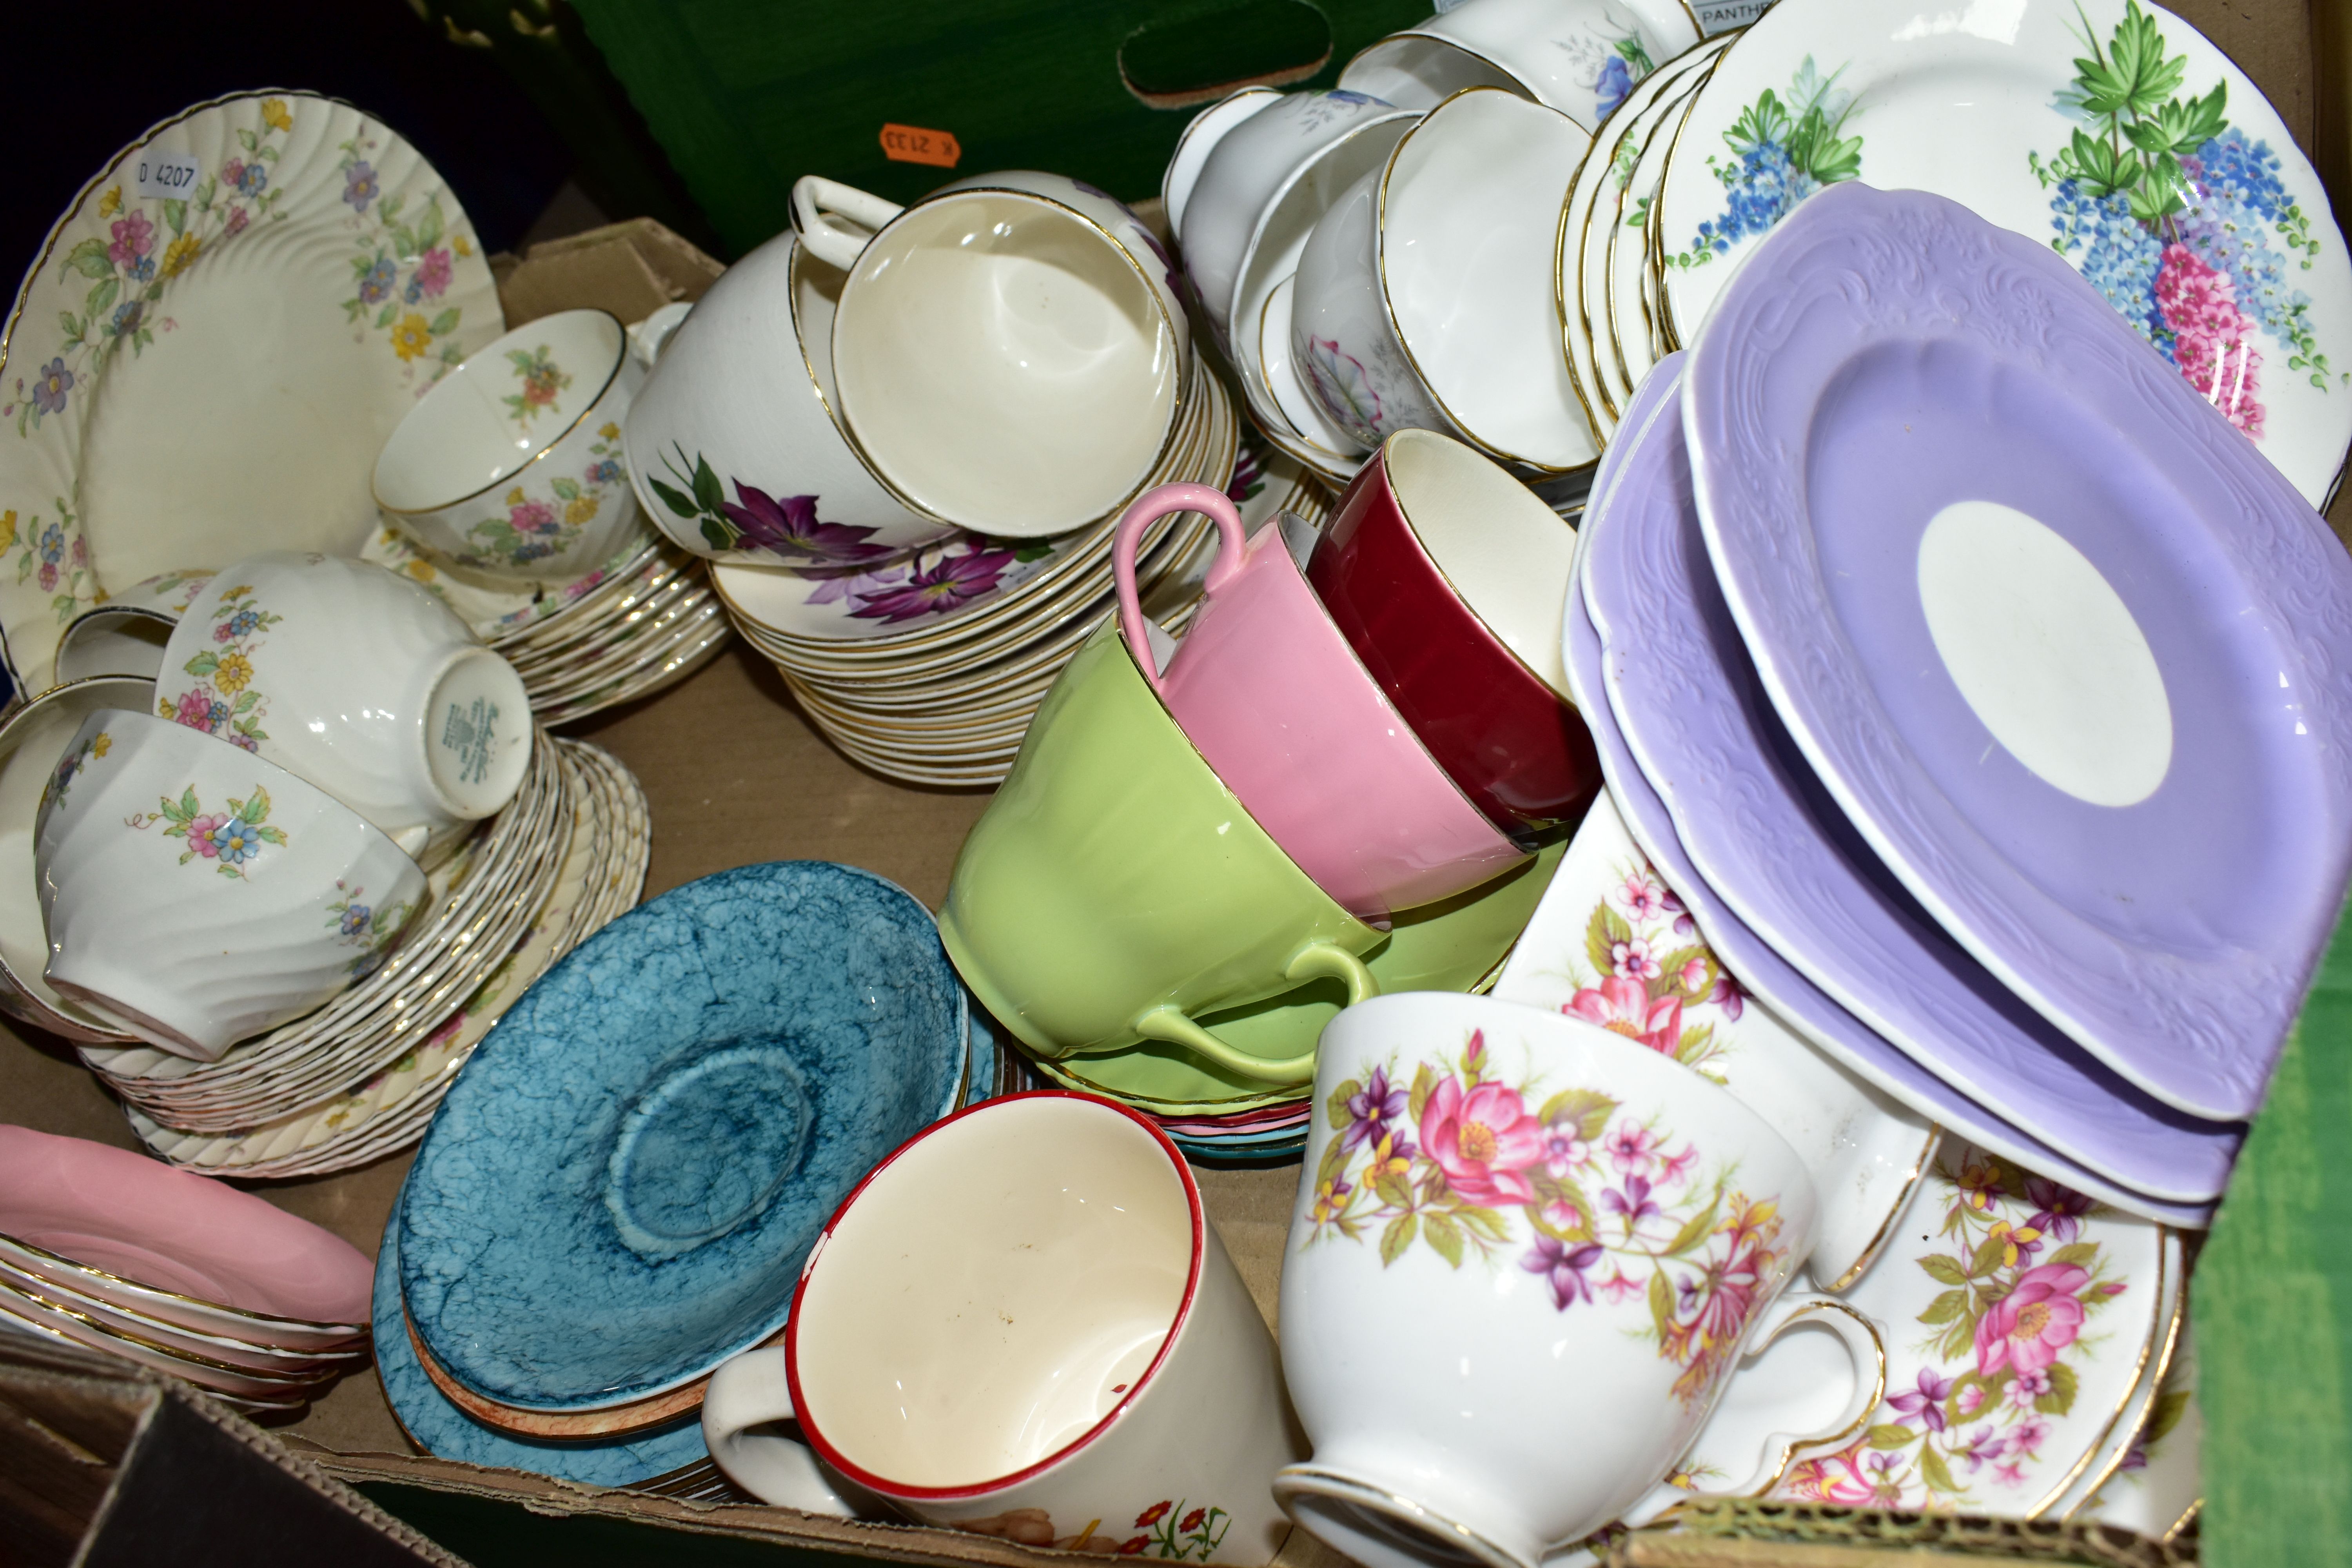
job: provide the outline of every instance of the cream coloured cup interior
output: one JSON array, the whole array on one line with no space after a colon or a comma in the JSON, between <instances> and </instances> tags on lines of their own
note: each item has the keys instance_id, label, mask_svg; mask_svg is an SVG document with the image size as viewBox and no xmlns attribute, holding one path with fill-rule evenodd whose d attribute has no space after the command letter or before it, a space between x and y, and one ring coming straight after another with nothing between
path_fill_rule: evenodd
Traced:
<instances>
[{"instance_id":1,"label":"cream coloured cup interior","mask_svg":"<svg viewBox=\"0 0 2352 1568\"><path fill-rule=\"evenodd\" d=\"M1401 510L1417 538L1465 604L1531 670L1566 700L1570 696L1561 654L1565 599L1575 547L1574 529L1497 465L1458 441L1429 432L1409 429L1392 437L1385 447L1386 472Z\"/></svg>"},{"instance_id":2,"label":"cream coloured cup interior","mask_svg":"<svg viewBox=\"0 0 2352 1568\"><path fill-rule=\"evenodd\" d=\"M400 513L436 510L509 480L573 426L606 389L628 353L626 336L617 319L601 310L575 310L541 318L514 330L444 376L400 422L380 455L373 474L376 504ZM543 348L545 362L570 381L553 390L551 401L532 403L526 396L526 375L512 355L537 356ZM509 399L523 399L524 416Z\"/></svg>"},{"instance_id":3,"label":"cream coloured cup interior","mask_svg":"<svg viewBox=\"0 0 2352 1568\"><path fill-rule=\"evenodd\" d=\"M1040 197L1003 191L966 191L916 205L883 230L860 256L838 302L833 355L840 413L867 460L906 499L936 516L981 531L1033 536L1083 527L1123 505L1149 476L1171 433L1180 389L1182 346L1153 289L1119 243L1076 213Z\"/></svg>"},{"instance_id":4,"label":"cream coloured cup interior","mask_svg":"<svg viewBox=\"0 0 2352 1568\"><path fill-rule=\"evenodd\" d=\"M975 1485L1023 1470L1076 1440L1137 1389L1175 1321L1200 1245L1182 1181L1162 1146L1125 1114L1080 1098L1044 1097L1001 1101L938 1129L878 1172L823 1245L795 1311L794 1353L802 1421L852 1463L889 1484L931 1488Z\"/></svg>"},{"instance_id":5,"label":"cream coloured cup interior","mask_svg":"<svg viewBox=\"0 0 2352 1568\"><path fill-rule=\"evenodd\" d=\"M1398 148L1382 189L1379 252L1381 285L1397 332L1419 374L1453 419L1488 448L1555 470L1591 463L1596 452L1560 347L1554 300L1556 228L1570 181L1592 140L1567 116L1505 91L1466 93L1434 110Z\"/></svg>"}]
</instances>

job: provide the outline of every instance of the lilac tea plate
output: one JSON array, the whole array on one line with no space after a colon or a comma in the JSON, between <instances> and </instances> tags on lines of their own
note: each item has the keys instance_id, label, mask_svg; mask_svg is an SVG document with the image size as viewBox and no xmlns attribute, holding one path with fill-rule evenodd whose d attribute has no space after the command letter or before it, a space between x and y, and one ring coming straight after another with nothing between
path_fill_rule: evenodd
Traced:
<instances>
[{"instance_id":1,"label":"lilac tea plate","mask_svg":"<svg viewBox=\"0 0 2352 1568\"><path fill-rule=\"evenodd\" d=\"M1910 905L1845 826L1792 750L1773 736L1771 718L1717 591L1698 533L1676 405L1678 357L1654 372L1631 408L1581 533L1565 654L1582 711L1593 717L1605 778L1633 835L1743 984L1840 1062L1961 1136L2116 1205L2169 1223L2201 1226L2223 1185L2242 1130L2186 1116L2137 1092L2020 1004Z\"/></svg>"},{"instance_id":2,"label":"lilac tea plate","mask_svg":"<svg viewBox=\"0 0 2352 1568\"><path fill-rule=\"evenodd\" d=\"M1806 201L1756 251L1719 300L1692 355L1682 398L1707 552L1772 705L1806 761L1868 846L1934 919L2011 990L2116 1071L2184 1112L2223 1121L2252 1116L2341 904L2352 857L2352 560L2286 479L2048 246L2003 231L1942 197L1849 184Z\"/></svg>"}]
</instances>

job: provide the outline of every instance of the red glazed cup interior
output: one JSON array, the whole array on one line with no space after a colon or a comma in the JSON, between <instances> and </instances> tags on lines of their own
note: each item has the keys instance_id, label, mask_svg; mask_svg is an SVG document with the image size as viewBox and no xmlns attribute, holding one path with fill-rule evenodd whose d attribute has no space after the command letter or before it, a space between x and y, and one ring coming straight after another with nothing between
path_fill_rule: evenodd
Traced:
<instances>
[{"instance_id":1,"label":"red glazed cup interior","mask_svg":"<svg viewBox=\"0 0 2352 1568\"><path fill-rule=\"evenodd\" d=\"M1466 446L1433 433L1410 429L1391 437L1349 485L1309 563L1308 580L1363 664L1458 786L1498 827L1514 834L1531 833L1578 815L1598 791L1601 776L1591 741L1569 698L1561 651L1562 616L1575 544L1574 530L1506 471Z\"/></svg>"}]
</instances>

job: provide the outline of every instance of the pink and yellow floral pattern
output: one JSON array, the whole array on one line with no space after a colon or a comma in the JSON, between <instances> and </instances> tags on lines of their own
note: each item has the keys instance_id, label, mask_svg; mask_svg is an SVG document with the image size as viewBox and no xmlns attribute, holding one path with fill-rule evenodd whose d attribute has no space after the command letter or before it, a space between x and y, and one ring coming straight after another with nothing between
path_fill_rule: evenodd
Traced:
<instances>
[{"instance_id":1,"label":"pink and yellow floral pattern","mask_svg":"<svg viewBox=\"0 0 2352 1568\"><path fill-rule=\"evenodd\" d=\"M329 924L335 928L339 942L359 950L347 967L356 980L373 973L385 961L414 912L414 904L404 901L375 906L365 901L363 889L339 879L335 885L339 897L325 907Z\"/></svg>"},{"instance_id":2,"label":"pink and yellow floral pattern","mask_svg":"<svg viewBox=\"0 0 2352 1568\"><path fill-rule=\"evenodd\" d=\"M1332 1137L1314 1174L1307 1246L1376 1238L1383 1267L1394 1265L1420 1242L1457 1270L1468 1256L1496 1267L1507 1262L1544 1281L1556 1311L1645 1298L1651 1314L1647 1332L1659 1355L1681 1369L1675 1393L1687 1404L1702 1397L1736 1349L1749 1319L1785 1278L1790 1261L1776 1198L1741 1192L1729 1167L1703 1173L1698 1147L1597 1090L1569 1086L1540 1098L1536 1084L1510 1084L1493 1075L1481 1030L1472 1034L1458 1058L1414 1064L1408 1087L1394 1058L1336 1088L1325 1105Z\"/></svg>"},{"instance_id":3,"label":"pink and yellow floral pattern","mask_svg":"<svg viewBox=\"0 0 2352 1568\"><path fill-rule=\"evenodd\" d=\"M1584 952L1591 972L1570 974L1579 989L1560 1011L1630 1038L1721 1082L1717 1063L1731 1047L1727 1033L1717 1029L1717 1019L1735 1024L1746 1007L1746 994L1696 934L1696 927L1682 903L1645 861L1637 858L1622 867L1619 879L1595 905L1586 928Z\"/></svg>"},{"instance_id":4,"label":"pink and yellow floral pattern","mask_svg":"<svg viewBox=\"0 0 2352 1568\"><path fill-rule=\"evenodd\" d=\"M260 742L269 738L259 723L267 712L268 698L252 685L256 673L250 658L263 644L262 633L283 618L251 601L255 590L248 584L236 584L222 594L214 613L211 645L188 659L182 669L198 682L177 697L158 695L158 714L257 753Z\"/></svg>"},{"instance_id":5,"label":"pink and yellow floral pattern","mask_svg":"<svg viewBox=\"0 0 2352 1568\"><path fill-rule=\"evenodd\" d=\"M620 426L609 422L598 429L589 447L590 461L576 474L538 475L536 464L525 471L526 483L514 485L500 499L504 512L476 522L466 533L472 543L456 558L460 564L471 566L508 565L521 567L568 554L589 524L625 496L626 472L621 458ZM512 405L522 395L507 399Z\"/></svg>"},{"instance_id":6,"label":"pink and yellow floral pattern","mask_svg":"<svg viewBox=\"0 0 2352 1568\"><path fill-rule=\"evenodd\" d=\"M184 866L200 858L213 863L219 875L237 879L249 879L247 868L268 846L285 847L290 841L284 830L267 822L272 805L266 790L257 784L245 800L226 799L223 810L205 812L192 784L177 800L162 796L158 814L134 814L125 825L140 832L160 821L169 823L163 836L184 839L188 847L177 862Z\"/></svg>"},{"instance_id":7,"label":"pink and yellow floral pattern","mask_svg":"<svg viewBox=\"0 0 2352 1568\"><path fill-rule=\"evenodd\" d=\"M2101 1242L2084 1237L2083 1220L2098 1210L2091 1199L1976 1150L1961 1149L1937 1173L1943 1199L1942 1244L1910 1260L1944 1289L1918 1317L1928 1332L1913 1346L1913 1365L1890 1358L1887 1394L1874 1425L1840 1451L1799 1460L1778 1490L1781 1497L1878 1508L1948 1510L2002 1506L2034 1485L2056 1422L2074 1407L2079 1386L2078 1363L2093 1348L2095 1316L2129 1287L2112 1274Z\"/></svg>"}]
</instances>

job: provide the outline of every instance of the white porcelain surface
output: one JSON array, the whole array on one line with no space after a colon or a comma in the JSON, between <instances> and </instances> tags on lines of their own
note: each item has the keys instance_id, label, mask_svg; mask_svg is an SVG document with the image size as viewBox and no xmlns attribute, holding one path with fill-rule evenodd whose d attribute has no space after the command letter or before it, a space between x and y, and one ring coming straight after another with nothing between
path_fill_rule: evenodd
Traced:
<instances>
[{"instance_id":1,"label":"white porcelain surface","mask_svg":"<svg viewBox=\"0 0 2352 1568\"><path fill-rule=\"evenodd\" d=\"M1817 1204L1801 1160L1762 1120L1699 1076L1594 1025L1494 998L1408 992L1350 1006L1326 1026L1319 1047L1315 1118L1285 1255L1280 1316L1284 1372L1316 1453L1276 1479L1276 1497L1325 1543L1377 1568L1446 1560L1521 1568L1621 1515L1637 1521L1684 1494L1659 1485L1705 1423L1732 1368L1818 1299L1781 1294L1816 1237ZM1847 1348L1846 1398L1798 1434L1843 1432L1878 1396L1879 1352L1871 1336L1844 1314L1812 1312Z\"/></svg>"},{"instance_id":2,"label":"white porcelain surface","mask_svg":"<svg viewBox=\"0 0 2352 1568\"><path fill-rule=\"evenodd\" d=\"M1292 323L1292 358L1328 415L1369 445L1407 426L1457 433L1496 458L1550 473L1590 465L1598 454L1559 344L1551 284L1559 208L1591 139L1566 116L1497 89L1469 89L1435 108L1398 143L1383 172L1351 187L1321 220L1300 258Z\"/></svg>"},{"instance_id":3,"label":"white porcelain surface","mask_svg":"<svg viewBox=\"0 0 2352 1568\"><path fill-rule=\"evenodd\" d=\"M1188 367L1187 321L1171 260L1139 218L1105 193L1063 176L1013 170L956 182L905 210L828 181L804 176L793 193L802 243L850 273L835 314L833 356L840 416L853 444L885 484L913 510L998 537L1039 537L1077 529L1121 508L1139 491L1172 438ZM865 238L835 214L877 228Z\"/></svg>"},{"instance_id":4,"label":"white porcelain surface","mask_svg":"<svg viewBox=\"0 0 2352 1568\"><path fill-rule=\"evenodd\" d=\"M167 646L153 711L282 765L341 801L421 858L436 859L477 820L492 815L513 797L528 767L532 736L528 700L513 670L423 586L373 564L343 558L281 552L255 556L226 567L190 605Z\"/></svg>"},{"instance_id":5,"label":"white porcelain surface","mask_svg":"<svg viewBox=\"0 0 2352 1568\"><path fill-rule=\"evenodd\" d=\"M102 676L122 676L152 681L159 671L168 641L177 623L177 616L154 610L109 605L83 613L68 626L59 640L56 658L56 675L61 684Z\"/></svg>"},{"instance_id":6,"label":"white porcelain surface","mask_svg":"<svg viewBox=\"0 0 2352 1568\"><path fill-rule=\"evenodd\" d=\"M1171 231L1181 235L1183 215L1192 190L1212 151L1235 125L1279 100L1283 95L1273 87L1246 87L1201 110L1187 124L1164 171L1160 191L1164 218Z\"/></svg>"},{"instance_id":7,"label":"white porcelain surface","mask_svg":"<svg viewBox=\"0 0 2352 1568\"><path fill-rule=\"evenodd\" d=\"M604 561L634 531L635 502L622 459L621 425L645 374L617 318L602 310L582 309L544 316L505 334L442 378L396 427L374 462L371 490L386 521L447 562L489 576L530 582L568 582Z\"/></svg>"},{"instance_id":8,"label":"white porcelain surface","mask_svg":"<svg viewBox=\"0 0 2352 1568\"><path fill-rule=\"evenodd\" d=\"M803 251L789 231L774 237L730 266L670 334L623 424L625 462L646 517L682 548L722 563L828 567L879 560L936 542L952 531L950 525L908 510L868 470L841 434L830 402L834 312L845 275ZM717 489L717 510L698 490L696 478L707 464Z\"/></svg>"},{"instance_id":9,"label":"white porcelain surface","mask_svg":"<svg viewBox=\"0 0 2352 1568\"><path fill-rule=\"evenodd\" d=\"M1340 85L1381 95L1405 107L1430 108L1452 92L1471 86L1501 86L1566 114L1589 131L1598 126L1652 70L1698 42L1701 29L1683 0L1469 0L1381 41L1358 55L1341 73Z\"/></svg>"},{"instance_id":10,"label":"white porcelain surface","mask_svg":"<svg viewBox=\"0 0 2352 1568\"><path fill-rule=\"evenodd\" d=\"M110 709L146 710L152 701L152 682L133 678L103 678L58 686L15 710L0 727L0 1009L40 1029L79 1042L121 1042L131 1037L119 1021L55 990L42 972L50 955L37 884L35 837L41 800L68 743L91 712Z\"/></svg>"},{"instance_id":11,"label":"white porcelain surface","mask_svg":"<svg viewBox=\"0 0 2352 1568\"><path fill-rule=\"evenodd\" d=\"M1395 105L1358 91L1289 93L1236 126L1212 148L1192 186L1177 230L1186 267L1211 329L1221 344L1231 345L1241 313L1235 291L1256 232L1281 191L1313 155L1369 121L1396 113Z\"/></svg>"},{"instance_id":12,"label":"white porcelain surface","mask_svg":"<svg viewBox=\"0 0 2352 1568\"><path fill-rule=\"evenodd\" d=\"M1490 994L1585 1019L1633 1039L1721 1084L1784 1138L1805 1163L1822 1201L1821 1236L1806 1267L1820 1289L1841 1291L1867 1269L1892 1236L1892 1225L1930 1168L1938 1136L1932 1123L1843 1069L1754 1000L1708 948L1679 900L1644 857L1605 792L1591 808Z\"/></svg>"},{"instance_id":13,"label":"white porcelain surface","mask_svg":"<svg viewBox=\"0 0 2352 1568\"><path fill-rule=\"evenodd\" d=\"M842 1206L804 1268L785 1348L753 1351L720 1367L705 1399L704 1426L713 1457L731 1478L770 1500L839 1514L879 1495L918 1519L1033 1546L1088 1547L1250 1564L1270 1559L1288 1528L1267 1492L1272 1472L1302 1451L1284 1399L1272 1340L1201 1205L1195 1184L1174 1148L1140 1116L1088 1097L1047 1093L988 1101L934 1127L902 1147ZM788 1438L749 1428L794 1415L825 1462Z\"/></svg>"},{"instance_id":14,"label":"white porcelain surface","mask_svg":"<svg viewBox=\"0 0 2352 1568\"><path fill-rule=\"evenodd\" d=\"M202 1060L215 1059L229 1045L316 1008L381 963L422 899L425 875L396 844L334 798L265 760L165 719L104 709L85 718L44 795L36 833L36 869L50 953L46 974L58 990L96 1002L157 1047Z\"/></svg>"}]
</instances>

